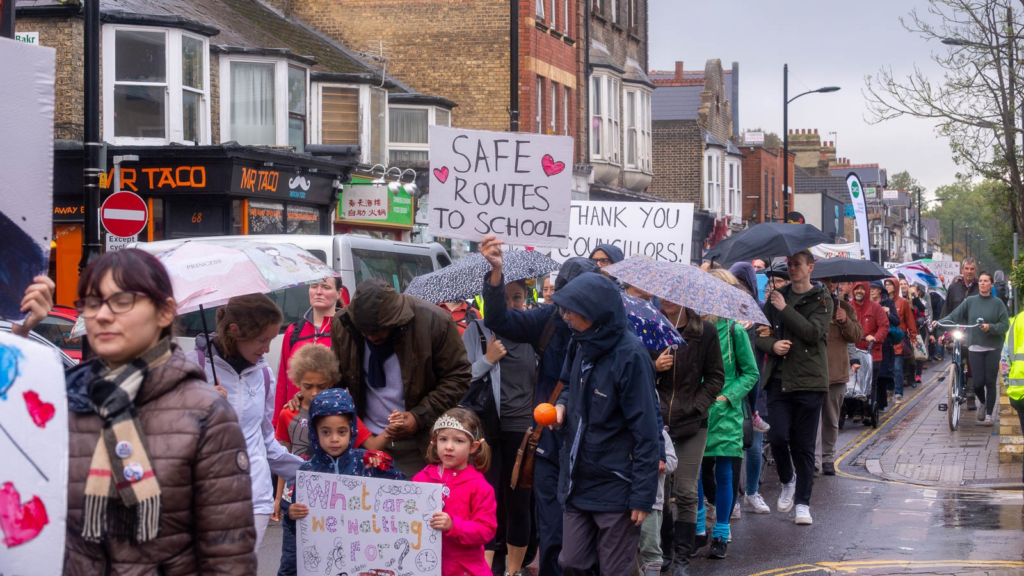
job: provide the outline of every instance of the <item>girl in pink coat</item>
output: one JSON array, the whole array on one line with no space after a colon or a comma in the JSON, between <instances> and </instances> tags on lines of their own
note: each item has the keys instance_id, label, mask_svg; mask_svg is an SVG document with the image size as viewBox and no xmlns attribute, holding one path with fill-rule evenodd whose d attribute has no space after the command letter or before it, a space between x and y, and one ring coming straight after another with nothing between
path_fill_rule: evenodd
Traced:
<instances>
[{"instance_id":1,"label":"girl in pink coat","mask_svg":"<svg viewBox=\"0 0 1024 576\"><path fill-rule=\"evenodd\" d=\"M411 480L418 482L437 483L442 485L442 511L434 513L429 525L442 533L442 576L487 575L492 573L484 556L484 545L493 539L496 531L496 502L493 489L483 475L490 463L490 449L482 437L482 426L475 413L456 407L448 411L437 420L432 430L432 437L428 452L429 465Z\"/></svg>"}]
</instances>

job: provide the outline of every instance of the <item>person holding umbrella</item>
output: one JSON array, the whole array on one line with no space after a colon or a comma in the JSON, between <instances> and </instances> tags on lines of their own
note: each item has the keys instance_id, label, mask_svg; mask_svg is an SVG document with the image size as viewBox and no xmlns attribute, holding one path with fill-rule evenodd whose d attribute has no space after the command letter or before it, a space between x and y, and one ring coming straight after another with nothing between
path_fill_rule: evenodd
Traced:
<instances>
[{"instance_id":1,"label":"person holding umbrella","mask_svg":"<svg viewBox=\"0 0 1024 576\"><path fill-rule=\"evenodd\" d=\"M813 484L815 443L823 397L828 390L827 335L833 313L833 298L820 283L810 281L810 275L814 268L814 259L809 250L802 250L788 257L790 284L772 293L763 309L772 326L759 328L757 347L768 355L765 368L770 422L769 439L777 465L782 488L778 502L778 511L785 513L796 507L795 522L800 525L811 525L810 501Z\"/></svg>"},{"instance_id":2,"label":"person holding umbrella","mask_svg":"<svg viewBox=\"0 0 1024 576\"><path fill-rule=\"evenodd\" d=\"M90 263L80 276L76 306L83 319L95 358L69 369L66 374L68 410L68 499L65 549L49 552L64 555L64 573L69 576L131 573L224 574L246 576L257 573L256 534L253 525L251 463L239 421L229 402L207 383L193 356L182 351L172 336L176 305L168 273L157 259L136 248L107 253Z\"/></svg>"},{"instance_id":3,"label":"person holding umbrella","mask_svg":"<svg viewBox=\"0 0 1024 576\"><path fill-rule=\"evenodd\" d=\"M196 358L206 373L206 378L228 401L235 410L246 439L252 488L252 504L257 534L255 546L258 550L274 510L275 489L271 479L271 472L287 482L292 480L304 459L290 453L276 440L272 418L276 389L273 373L263 356L269 352L272 340L279 334L283 314L266 294L251 294L232 298L216 312L216 333L196 336Z\"/></svg>"},{"instance_id":4,"label":"person holding umbrella","mask_svg":"<svg viewBox=\"0 0 1024 576\"><path fill-rule=\"evenodd\" d=\"M842 299L836 291L837 285L832 279L825 278L820 280L833 297L834 314L828 329L827 346L828 374L829 386L823 401L819 439L821 447L821 470L824 475L831 476L836 475L834 462L836 441L838 436L840 411L846 394L846 385L849 380L850 361L848 349L848 344L854 344L860 340L863 332L856 311L853 306Z\"/></svg>"}]
</instances>

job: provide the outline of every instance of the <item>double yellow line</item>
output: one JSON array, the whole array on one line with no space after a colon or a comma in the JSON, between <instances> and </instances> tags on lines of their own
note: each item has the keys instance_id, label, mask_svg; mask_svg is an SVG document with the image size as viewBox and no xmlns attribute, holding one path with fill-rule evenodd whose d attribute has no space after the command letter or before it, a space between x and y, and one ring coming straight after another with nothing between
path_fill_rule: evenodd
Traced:
<instances>
[{"instance_id":1,"label":"double yellow line","mask_svg":"<svg viewBox=\"0 0 1024 576\"><path fill-rule=\"evenodd\" d=\"M921 561L905 560L867 560L863 561L823 562L812 564L802 564L759 572L749 576L791 576L797 574L820 572L828 574L857 574L863 571L890 568L898 568L906 570L928 568L1017 568L1024 567L1024 562L1014 561L956 560L925 560Z\"/></svg>"}]
</instances>

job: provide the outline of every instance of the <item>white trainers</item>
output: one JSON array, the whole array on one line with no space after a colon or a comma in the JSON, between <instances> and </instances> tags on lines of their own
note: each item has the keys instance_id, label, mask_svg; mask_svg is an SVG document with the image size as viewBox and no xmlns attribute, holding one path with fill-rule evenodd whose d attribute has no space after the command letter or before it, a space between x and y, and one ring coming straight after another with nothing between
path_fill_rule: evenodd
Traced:
<instances>
[{"instance_id":1,"label":"white trainers","mask_svg":"<svg viewBox=\"0 0 1024 576\"><path fill-rule=\"evenodd\" d=\"M736 502L734 506L731 514L730 519L741 519L741 506L740 502Z\"/></svg>"},{"instance_id":2,"label":"white trainers","mask_svg":"<svg viewBox=\"0 0 1024 576\"><path fill-rule=\"evenodd\" d=\"M759 493L750 494L745 496L745 500L748 506L752 508L754 513L759 514L768 514L771 512L769 507Z\"/></svg>"},{"instance_id":3,"label":"white trainers","mask_svg":"<svg viewBox=\"0 0 1024 576\"><path fill-rule=\"evenodd\" d=\"M986 411L985 404L975 399L977 407L976 415L977 413L977 420L980 422L984 422L986 415Z\"/></svg>"},{"instance_id":4,"label":"white trainers","mask_svg":"<svg viewBox=\"0 0 1024 576\"><path fill-rule=\"evenodd\" d=\"M992 427L994 422L993 423L993 419L991 415L986 415L984 420L983 422L983 426L988 427Z\"/></svg>"},{"instance_id":5,"label":"white trainers","mask_svg":"<svg viewBox=\"0 0 1024 576\"><path fill-rule=\"evenodd\" d=\"M894 401L897 405L902 403L904 397L900 394L896 394L894 397Z\"/></svg>"},{"instance_id":6,"label":"white trainers","mask_svg":"<svg viewBox=\"0 0 1024 576\"><path fill-rule=\"evenodd\" d=\"M812 518L810 514L810 510L808 505L796 505L795 518L795 523L798 525L812 525Z\"/></svg>"},{"instance_id":7,"label":"white trainers","mask_svg":"<svg viewBox=\"0 0 1024 576\"><path fill-rule=\"evenodd\" d=\"M788 513L793 507L796 482L795 477L790 483L782 485L780 495L777 504L777 510L782 513Z\"/></svg>"}]
</instances>

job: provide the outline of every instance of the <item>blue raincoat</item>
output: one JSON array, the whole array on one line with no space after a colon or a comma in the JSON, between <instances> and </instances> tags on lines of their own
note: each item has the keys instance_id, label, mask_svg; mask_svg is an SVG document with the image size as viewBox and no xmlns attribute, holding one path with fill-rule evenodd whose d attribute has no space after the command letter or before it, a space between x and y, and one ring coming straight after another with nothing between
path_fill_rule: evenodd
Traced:
<instances>
[{"instance_id":1,"label":"blue raincoat","mask_svg":"<svg viewBox=\"0 0 1024 576\"><path fill-rule=\"evenodd\" d=\"M554 302L591 320L594 324L586 330L574 333L573 340L578 346L562 371L570 373L557 404L566 406L564 425L565 445L561 455L559 498L564 508L596 512L650 511L655 503L658 482L660 431L657 417L659 409L654 385L655 371L650 355L630 328L614 282L596 273L584 273L553 295Z\"/></svg>"}]
</instances>

